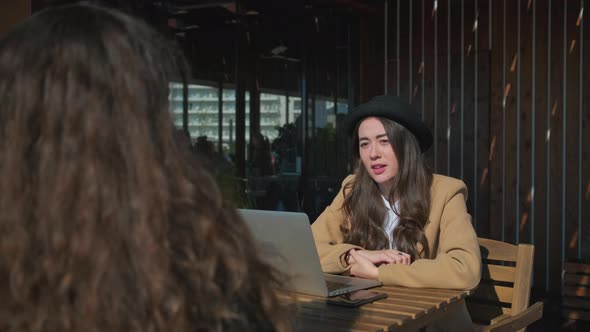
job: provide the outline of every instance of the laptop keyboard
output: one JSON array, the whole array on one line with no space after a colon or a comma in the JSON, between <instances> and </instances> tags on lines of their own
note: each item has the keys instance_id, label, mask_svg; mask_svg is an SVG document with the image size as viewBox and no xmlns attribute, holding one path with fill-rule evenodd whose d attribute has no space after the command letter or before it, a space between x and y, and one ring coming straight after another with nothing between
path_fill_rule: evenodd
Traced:
<instances>
[{"instance_id":1,"label":"laptop keyboard","mask_svg":"<svg viewBox=\"0 0 590 332\"><path fill-rule=\"evenodd\" d=\"M347 283L334 281L330 281L326 280L326 284L328 289L330 292L333 291L344 288L348 287L350 285Z\"/></svg>"}]
</instances>

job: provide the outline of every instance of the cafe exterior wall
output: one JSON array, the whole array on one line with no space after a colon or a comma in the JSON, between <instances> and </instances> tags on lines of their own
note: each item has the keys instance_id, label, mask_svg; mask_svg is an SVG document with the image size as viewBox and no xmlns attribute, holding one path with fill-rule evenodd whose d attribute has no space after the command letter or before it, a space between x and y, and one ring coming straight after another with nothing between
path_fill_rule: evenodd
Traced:
<instances>
[{"instance_id":1,"label":"cafe exterior wall","mask_svg":"<svg viewBox=\"0 0 590 332\"><path fill-rule=\"evenodd\" d=\"M467 205L478 235L515 243L530 243L535 244L534 287L553 294L561 292L563 263L567 261L586 259L590 228L590 110L590 67L586 60L590 54L590 25L584 18L584 1L580 0L427 0L415 1L389 0L386 30L382 12L365 21L361 33L365 44L382 45L378 48L361 48L361 99L386 91L404 98L415 105L434 132L435 142L428 155L436 172L462 178L470 189Z\"/></svg>"}]
</instances>

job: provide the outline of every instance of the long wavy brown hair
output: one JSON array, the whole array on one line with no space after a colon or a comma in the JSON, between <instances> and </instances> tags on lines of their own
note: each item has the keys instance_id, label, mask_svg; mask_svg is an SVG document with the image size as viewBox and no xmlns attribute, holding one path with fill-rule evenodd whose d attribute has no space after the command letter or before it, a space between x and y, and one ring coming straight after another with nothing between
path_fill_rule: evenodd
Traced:
<instances>
[{"instance_id":1,"label":"long wavy brown hair","mask_svg":"<svg viewBox=\"0 0 590 332\"><path fill-rule=\"evenodd\" d=\"M396 248L411 255L412 260L430 257L427 239L424 234L424 228L428 221L430 210L430 189L432 181L432 173L425 160L415 136L401 125L391 120L384 118L379 118L384 127L399 164L399 170L391 190L388 195L389 201L394 203L395 197L399 198L399 209L392 203L393 212L399 217L399 222L393 232L393 238ZM357 125L353 137L353 153L357 163L355 179L344 188L345 196L343 207L349 223L342 226L345 242L358 245L371 250L388 249L390 244L384 229L384 225L387 209L383 202L379 188L363 165L360 159L358 130L361 120ZM422 250L419 250L418 243L422 244Z\"/></svg>"},{"instance_id":2,"label":"long wavy brown hair","mask_svg":"<svg viewBox=\"0 0 590 332\"><path fill-rule=\"evenodd\" d=\"M174 142L168 99L170 77L180 68L175 48L161 36L139 20L116 11L88 5L71 5L47 9L31 17L0 40L0 305L0 331L286 331L290 326L275 293L281 276L258 258L253 248L253 240L237 212L225 203L217 186L201 165L189 165L186 153Z\"/></svg>"}]
</instances>

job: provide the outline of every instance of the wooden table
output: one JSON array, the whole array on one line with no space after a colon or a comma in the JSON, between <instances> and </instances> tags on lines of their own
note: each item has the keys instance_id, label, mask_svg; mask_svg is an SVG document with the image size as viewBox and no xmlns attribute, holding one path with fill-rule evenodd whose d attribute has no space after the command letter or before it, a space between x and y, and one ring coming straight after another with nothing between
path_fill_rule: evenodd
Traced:
<instances>
[{"instance_id":1,"label":"wooden table","mask_svg":"<svg viewBox=\"0 0 590 332\"><path fill-rule=\"evenodd\" d=\"M375 291L387 293L388 298L354 308L343 307L326 303L323 298L299 294L295 295L297 311L295 325L295 331L416 331L420 328L439 318L444 316L447 310L462 303L470 291L438 289L416 289L388 286L372 289Z\"/></svg>"}]
</instances>

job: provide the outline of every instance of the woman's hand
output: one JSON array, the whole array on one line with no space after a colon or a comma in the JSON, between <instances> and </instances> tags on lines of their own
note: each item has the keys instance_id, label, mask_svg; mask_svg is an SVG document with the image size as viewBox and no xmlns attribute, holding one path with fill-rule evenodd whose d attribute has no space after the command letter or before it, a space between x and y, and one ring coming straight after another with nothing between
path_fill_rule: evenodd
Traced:
<instances>
[{"instance_id":1,"label":"woman's hand","mask_svg":"<svg viewBox=\"0 0 590 332\"><path fill-rule=\"evenodd\" d=\"M366 258L360 255L358 250L352 249L349 251L350 255L349 257L350 271L349 269L350 275L367 279L371 279L378 280L378 268L370 261Z\"/></svg>"},{"instance_id":2,"label":"woman's hand","mask_svg":"<svg viewBox=\"0 0 590 332\"><path fill-rule=\"evenodd\" d=\"M382 264L402 264L409 265L411 262L411 255L398 251L398 250L389 249L387 250L361 250L357 251L357 254L363 257L375 265L378 266Z\"/></svg>"}]
</instances>

